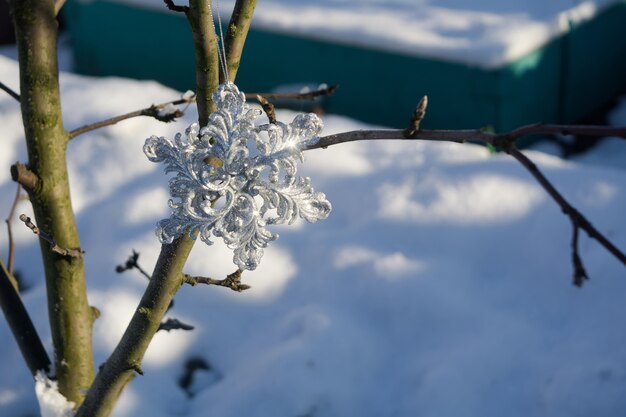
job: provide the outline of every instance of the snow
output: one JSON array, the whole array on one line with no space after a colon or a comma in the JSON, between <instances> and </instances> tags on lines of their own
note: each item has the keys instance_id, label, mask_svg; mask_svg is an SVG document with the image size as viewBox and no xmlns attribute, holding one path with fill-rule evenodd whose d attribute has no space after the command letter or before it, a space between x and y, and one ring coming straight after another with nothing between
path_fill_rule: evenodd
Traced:
<instances>
[{"instance_id":1,"label":"snow","mask_svg":"<svg viewBox=\"0 0 626 417\"><path fill-rule=\"evenodd\" d=\"M526 0L522 1L476 0L471 2L456 0L321 0L314 2L306 0L266 0L257 4L253 27L264 30L395 52L412 56L423 56L487 68L495 68L524 57L560 35L568 32L571 25L576 25L591 19L606 7L622 2L619 0ZM109 0L158 10L170 13L160 1L148 0ZM228 20L234 1L224 0L219 5L224 21Z\"/></svg>"},{"instance_id":2,"label":"snow","mask_svg":"<svg viewBox=\"0 0 626 417\"><path fill-rule=\"evenodd\" d=\"M71 417L74 415L73 411L74 403L67 400L58 390L58 383L50 380L43 371L38 371L35 377L35 390L39 404L41 417Z\"/></svg>"},{"instance_id":3,"label":"snow","mask_svg":"<svg viewBox=\"0 0 626 417\"><path fill-rule=\"evenodd\" d=\"M416 416L553 417L622 415L626 407L625 303L626 279L625 268L594 241L581 234L580 252L592 279L581 289L571 286L570 223L521 166L510 158L475 145L390 141L352 143L306 153L302 169L334 204L330 218L322 222L277 229L282 237L268 249L258 270L243 275L243 281L253 287L240 294L222 288L201 286L181 288L168 315L196 327L192 332L158 332L142 365L145 376L135 378L122 395L114 416L188 417L347 416ZM167 215L167 176L142 153L143 140L153 134L171 136L196 119L192 107L181 121L167 125L147 118L135 118L75 139L68 149L72 196L85 256L90 302L102 311L94 327L95 366L103 363L122 333L147 283L138 272L115 273L115 266L124 262L134 249L140 252L139 263L150 272L161 247L154 235L155 222ZM626 247L626 169L625 146L611 140L577 161L565 161L537 151L527 152L565 196L622 250ZM181 93L152 82L113 78L92 78L63 73L61 77L65 126L71 129L86 123L180 97ZM39 410L32 379L4 321L0 319L0 416L36 415ZM46 347L51 344L38 244L30 230L15 224L16 266L29 288L23 298ZM0 213L8 213L15 187L9 177L9 165L26 159L18 104L6 94L0 94L1 151L0 156L0 193ZM218 242L213 247L197 244L184 271L219 278L234 271L231 252ZM369 127L338 115L324 116L326 134ZM199 357L208 365L196 373L187 394L177 385L189 361ZM18 84L17 64L11 59L0 55L0 80L15 88ZM625 106L616 111L613 123L626 125ZM7 233L0 233L0 254L7 254ZM294 112L278 111L280 120L292 120ZM18 213L33 214L27 203L20 203ZM611 167L600 163L613 157Z\"/></svg>"}]
</instances>

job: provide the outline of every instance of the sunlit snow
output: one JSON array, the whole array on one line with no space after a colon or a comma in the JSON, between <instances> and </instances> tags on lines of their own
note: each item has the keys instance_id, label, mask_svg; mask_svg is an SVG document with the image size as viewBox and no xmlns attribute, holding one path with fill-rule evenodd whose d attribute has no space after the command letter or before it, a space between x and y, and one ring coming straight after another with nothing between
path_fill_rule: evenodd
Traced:
<instances>
[{"instance_id":1,"label":"sunlit snow","mask_svg":"<svg viewBox=\"0 0 626 417\"><path fill-rule=\"evenodd\" d=\"M626 277L625 268L594 241L581 234L580 252L592 279L580 290L571 285L570 222L517 162L503 154L491 154L481 146L421 142L389 141L356 143L307 152L302 172L312 176L333 202L334 211L326 222L279 229L280 241L266 252L262 266L242 278L253 289L239 294L223 288L201 286L181 288L168 315L195 326L194 332L159 332L143 364L144 376L133 379L115 410L114 417L149 416L153 417L398 416L566 417L579 415L614 417L626 411L626 335L624 331ZM124 262L133 249L140 252L139 263L150 273L160 250L153 227L167 209L167 177L141 153L145 138L154 133L170 137L196 119L193 108L181 121L167 125L142 117L74 139L68 149L72 197L85 256L90 302L103 312L94 327L95 366L104 362L124 329L147 282L136 270L117 275L115 266ZM571 163L534 151L529 153L564 195L622 250L626 247L626 164L626 144L615 139ZM180 97L180 93L154 83L112 78L90 78L63 73L61 79L66 127L70 129L88 122ZM0 416L37 415L39 409L32 379L4 320L0 324ZM51 345L38 241L29 230L15 223L16 267L29 289L24 292L24 301L48 349ZM9 165L17 160L27 162L18 104L6 94L0 94L0 193L0 216L8 213L16 187L9 177ZM235 270L230 251L222 244L211 247L196 245L184 272L221 278ZM199 357L211 366L198 372L188 394L178 386L188 360ZM17 62L0 55L0 80L13 87L18 86ZM368 127L342 117L328 115L324 119L327 133ZM7 257L7 234L0 231L0 255ZM17 211L32 215L30 206L23 201ZM290 120L294 113L284 112L278 118ZM626 124L626 119L617 117L612 122ZM603 167L604 158L615 162Z\"/></svg>"}]
</instances>

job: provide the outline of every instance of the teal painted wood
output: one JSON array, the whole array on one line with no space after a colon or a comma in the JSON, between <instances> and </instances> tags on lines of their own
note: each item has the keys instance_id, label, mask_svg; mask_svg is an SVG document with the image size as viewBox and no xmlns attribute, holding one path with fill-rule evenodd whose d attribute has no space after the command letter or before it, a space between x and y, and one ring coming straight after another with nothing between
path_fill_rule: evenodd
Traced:
<instances>
[{"instance_id":1,"label":"teal painted wood","mask_svg":"<svg viewBox=\"0 0 626 417\"><path fill-rule=\"evenodd\" d=\"M242 91L269 91L279 85L328 83L341 85L339 91L323 103L327 111L346 115L375 124L398 127L406 126L415 105L423 95L429 95L429 106L423 128L469 128L489 126L499 132L532 122L574 122L585 117L626 88L626 1L605 11L592 21L572 28L570 33L553 41L535 52L502 68L489 70L460 64L402 55L252 29L249 35L237 80ZM180 90L194 89L193 50L187 21L180 14L159 12L105 1L79 3L70 1L66 6L66 18L75 50L75 61L78 72L95 75L114 75L154 79Z\"/></svg>"},{"instance_id":2,"label":"teal painted wood","mask_svg":"<svg viewBox=\"0 0 626 417\"><path fill-rule=\"evenodd\" d=\"M570 35L563 40L568 43L565 53L568 66L564 82L562 101L563 108L562 113L563 120L567 122L575 121L588 116L591 109L601 107L614 97L616 92L626 92L626 0L620 4L604 12L599 18L580 26L572 28Z\"/></svg>"}]
</instances>

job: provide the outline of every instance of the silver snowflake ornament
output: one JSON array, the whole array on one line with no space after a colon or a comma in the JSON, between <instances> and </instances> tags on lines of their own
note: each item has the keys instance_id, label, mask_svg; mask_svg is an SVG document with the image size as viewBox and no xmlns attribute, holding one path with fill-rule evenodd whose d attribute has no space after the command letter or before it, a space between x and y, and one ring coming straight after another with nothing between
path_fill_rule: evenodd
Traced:
<instances>
[{"instance_id":1,"label":"silver snowflake ornament","mask_svg":"<svg viewBox=\"0 0 626 417\"><path fill-rule=\"evenodd\" d=\"M144 152L150 161L165 163L165 173L176 173L169 181L171 216L158 222L156 232L161 243L171 243L175 238L187 233L193 238L197 233L206 244L212 244L211 236L221 237L234 252L233 262L241 269L254 270L258 265L269 242L277 239L278 235L269 231L266 226L273 224L291 224L299 217L311 222L327 218L331 210L331 204L323 193L314 191L309 178L297 176L297 161L303 162L303 149L317 142L323 124L315 114L298 114L289 125L279 122L257 126L254 121L263 113L245 103L245 97L233 83L220 85L212 97L217 109L210 115L208 125L201 128L196 124L189 125L184 134L178 133L173 140L152 136L145 141Z\"/></svg>"}]
</instances>

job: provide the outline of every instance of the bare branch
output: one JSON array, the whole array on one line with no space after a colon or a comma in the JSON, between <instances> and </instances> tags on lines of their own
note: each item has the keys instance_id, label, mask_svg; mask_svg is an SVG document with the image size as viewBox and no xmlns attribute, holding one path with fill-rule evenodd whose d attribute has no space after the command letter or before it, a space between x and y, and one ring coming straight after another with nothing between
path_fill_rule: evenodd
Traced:
<instances>
[{"instance_id":1,"label":"bare branch","mask_svg":"<svg viewBox=\"0 0 626 417\"><path fill-rule=\"evenodd\" d=\"M579 212L572 206L564 198L541 172L533 162L515 147L511 146L506 152L513 157L524 166L544 189L561 208L564 213L571 219L574 229L583 229L589 236L597 241L608 251L626 266L626 256L601 233ZM572 242L573 249L573 257L575 273L575 284L579 286L582 285L582 281L578 282L583 276L587 277L577 252L577 232L575 232Z\"/></svg>"},{"instance_id":2,"label":"bare branch","mask_svg":"<svg viewBox=\"0 0 626 417\"><path fill-rule=\"evenodd\" d=\"M189 104L195 102L195 95L185 95L183 98L155 105L104 120L82 126L69 132L69 138L72 139L82 134L104 127L116 124L121 121L140 116L147 116L166 123L176 120L184 115L184 110L174 109L171 111L163 112L173 106L183 104Z\"/></svg>"},{"instance_id":3,"label":"bare branch","mask_svg":"<svg viewBox=\"0 0 626 417\"><path fill-rule=\"evenodd\" d=\"M256 98L258 102L259 102L266 114L271 124L276 124L276 116L275 109L274 105L262 96L257 94Z\"/></svg>"},{"instance_id":4,"label":"bare branch","mask_svg":"<svg viewBox=\"0 0 626 417\"><path fill-rule=\"evenodd\" d=\"M61 255L70 257L75 258L81 258L84 251L79 248L63 248L57 245L53 237L48 234L40 229L33 223L29 217L24 214L20 214L19 218L33 233L37 235L42 239L46 241L50 244L52 251Z\"/></svg>"},{"instance_id":5,"label":"bare branch","mask_svg":"<svg viewBox=\"0 0 626 417\"><path fill-rule=\"evenodd\" d=\"M27 365L33 377L40 370L49 371L51 367L51 362L42 343L40 338L18 293L11 282L11 273L10 275L0 259L0 306Z\"/></svg>"},{"instance_id":6,"label":"bare branch","mask_svg":"<svg viewBox=\"0 0 626 417\"><path fill-rule=\"evenodd\" d=\"M13 90L2 82L0 82L0 89L4 91L17 101L20 102L20 95Z\"/></svg>"},{"instance_id":7,"label":"bare branch","mask_svg":"<svg viewBox=\"0 0 626 417\"><path fill-rule=\"evenodd\" d=\"M584 281L589 279L578 250L578 239L580 226L572 220L572 224L573 232L571 245L572 257L572 261L574 269L573 280L573 284L578 287L582 287Z\"/></svg>"},{"instance_id":8,"label":"bare branch","mask_svg":"<svg viewBox=\"0 0 626 417\"><path fill-rule=\"evenodd\" d=\"M417 140L440 141L463 143L469 141L479 142L491 145L508 153L524 166L571 220L574 228L574 233L572 241L572 260L574 267L574 284L580 286L588 277L578 252L578 229L584 230L589 236L597 241L617 259L626 265L626 256L588 221L585 217L569 204L539 170L534 163L515 147L515 142L522 137L535 134L554 134L588 136L608 136L626 138L626 127L570 125L532 124L518 128L506 133L498 134L487 132L483 130L416 130L412 135L406 136L407 130L364 130L347 132L321 137L317 143L308 147L307 150L311 149L324 148L342 143L364 140ZM417 115L413 119L420 119Z\"/></svg>"},{"instance_id":9,"label":"bare branch","mask_svg":"<svg viewBox=\"0 0 626 417\"><path fill-rule=\"evenodd\" d=\"M228 275L224 280L219 280L207 277L195 276L191 276L184 273L183 278L184 282L190 285L194 286L198 284L215 285L225 287L237 292L241 292L250 288L250 285L242 284L241 281L242 270L238 270Z\"/></svg>"},{"instance_id":10,"label":"bare branch","mask_svg":"<svg viewBox=\"0 0 626 417\"><path fill-rule=\"evenodd\" d=\"M336 91L340 85L333 85L328 87L319 88L313 91L293 93L246 93L245 95L247 100L257 99L258 94L265 98L269 100L284 100L288 99L297 100L313 100L319 97L324 96L329 96L333 95Z\"/></svg>"},{"instance_id":11,"label":"bare branch","mask_svg":"<svg viewBox=\"0 0 626 417\"><path fill-rule=\"evenodd\" d=\"M242 53L256 5L256 0L237 0L233 9L225 38L226 65L230 80L234 80L240 65Z\"/></svg>"},{"instance_id":12,"label":"bare branch","mask_svg":"<svg viewBox=\"0 0 626 417\"><path fill-rule=\"evenodd\" d=\"M194 329L194 326L183 323L177 319L168 318L165 322L161 322L157 331L164 330L169 332L171 330L181 330L190 331Z\"/></svg>"},{"instance_id":13,"label":"bare branch","mask_svg":"<svg viewBox=\"0 0 626 417\"><path fill-rule=\"evenodd\" d=\"M603 126L533 124L521 127L507 133L497 134L478 129L462 130L434 130L420 129L408 138L404 136L405 130L362 130L345 132L321 137L317 143L308 147L307 150L311 149L326 148L330 146L349 142L365 140L417 140L440 141L462 143L469 141L479 142L493 145L500 148L505 148L522 137L535 134L554 134L588 136L612 136L626 139L626 128Z\"/></svg>"}]
</instances>

